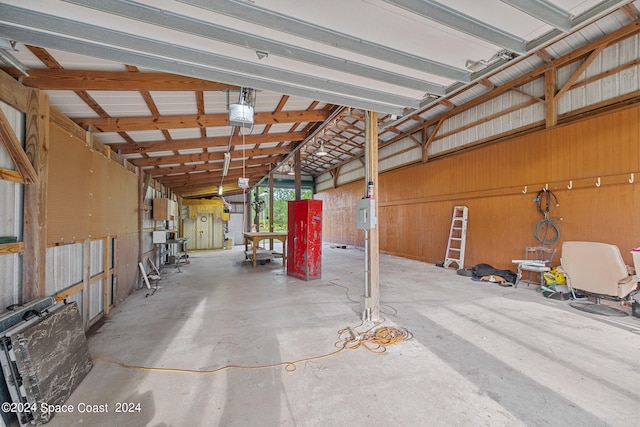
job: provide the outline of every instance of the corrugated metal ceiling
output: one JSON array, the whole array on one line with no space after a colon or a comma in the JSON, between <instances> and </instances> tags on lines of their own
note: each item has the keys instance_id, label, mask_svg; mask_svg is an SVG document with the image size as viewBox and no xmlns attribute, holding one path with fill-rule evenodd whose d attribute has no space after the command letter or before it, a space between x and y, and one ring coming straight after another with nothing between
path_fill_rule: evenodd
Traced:
<instances>
[{"instance_id":1,"label":"corrugated metal ceiling","mask_svg":"<svg viewBox=\"0 0 640 427\"><path fill-rule=\"evenodd\" d=\"M1 0L0 5L0 39L17 41L16 50L9 52L37 76L23 81L45 88L56 108L99 134L97 138L150 172L162 166L182 165L174 175L206 172L207 179L192 187L168 180L166 185L183 194L209 195L222 183L227 191L236 189L237 177L247 173L246 164L251 163L253 184L271 170L289 161L293 150L307 144L301 151L303 173L314 176L361 153L364 139L363 110L378 111L383 143L397 135L389 126L405 131L425 120L438 116L449 109L439 102L444 98L457 105L478 97L490 89L473 83L489 75L496 86L537 68L545 62L534 53L543 47L554 58L629 23L631 18L619 9L628 2L620 0L452 0L440 3L428 0L316 0L296 1L274 0ZM240 86L255 89L256 124L247 136L223 122L229 102L237 102ZM213 89L193 80L166 79L124 90L114 79L109 87L97 87L103 71L117 72L121 82L137 73L166 72L222 84ZM151 117L165 119L137 127L107 126L108 120ZM315 155L320 143L312 138L323 129L328 156ZM232 152L229 176L222 176L224 151ZM56 70L67 82L65 88L53 85ZM77 70L82 74L67 76L62 71ZM165 178L156 170L153 176L162 183Z\"/></svg>"}]
</instances>

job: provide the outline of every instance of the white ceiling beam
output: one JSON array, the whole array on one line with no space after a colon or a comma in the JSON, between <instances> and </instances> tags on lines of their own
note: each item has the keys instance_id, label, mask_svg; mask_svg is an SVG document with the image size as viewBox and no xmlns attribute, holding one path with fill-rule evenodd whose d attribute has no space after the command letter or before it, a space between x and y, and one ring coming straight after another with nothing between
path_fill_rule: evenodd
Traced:
<instances>
[{"instance_id":1,"label":"white ceiling beam","mask_svg":"<svg viewBox=\"0 0 640 427\"><path fill-rule=\"evenodd\" d=\"M385 2L421 16L427 19L449 27L453 29L483 40L494 45L507 49L520 54L526 53L526 41L521 38L473 18L460 12L436 2L428 0L383 0Z\"/></svg>"},{"instance_id":2,"label":"white ceiling beam","mask_svg":"<svg viewBox=\"0 0 640 427\"><path fill-rule=\"evenodd\" d=\"M446 95L446 88L442 85L349 60L313 51L277 41L254 36L245 32L188 17L154 7L118 0L63 0L68 3L90 8L129 19L133 19L143 22L217 41L232 44L236 46L286 58L318 66L352 74L362 77L441 96Z\"/></svg>"},{"instance_id":3,"label":"white ceiling beam","mask_svg":"<svg viewBox=\"0 0 640 427\"><path fill-rule=\"evenodd\" d=\"M94 57L118 63L124 63L161 71L240 86L245 86L332 104L343 105L361 109L384 112L401 115L406 113L406 108L396 105L357 98L305 88L296 88L283 83L274 82L248 76L241 76L223 71L204 68L198 66L155 58L151 56L132 53L109 47L60 37L48 34L42 34L18 28L5 27L0 28L0 34L8 35L12 39L23 43L77 54L89 57Z\"/></svg>"},{"instance_id":4,"label":"white ceiling beam","mask_svg":"<svg viewBox=\"0 0 640 427\"><path fill-rule=\"evenodd\" d=\"M0 34L21 42L61 50L123 63L127 63L173 73L288 94L330 103L368 109L402 115L404 110L417 108L419 101L412 98L297 73L256 64L171 44L138 37L115 31L7 5L0 4Z\"/></svg>"},{"instance_id":5,"label":"white ceiling beam","mask_svg":"<svg viewBox=\"0 0 640 427\"><path fill-rule=\"evenodd\" d=\"M242 3L229 0L176 0L180 2L216 13L222 14L257 25L342 49L388 62L460 82L470 82L470 73L466 70L427 59L422 57L364 40L317 25L292 18L276 12L247 3Z\"/></svg>"},{"instance_id":6,"label":"white ceiling beam","mask_svg":"<svg viewBox=\"0 0 640 427\"><path fill-rule=\"evenodd\" d=\"M503 2L517 9L566 33L570 31L572 27L571 18L572 18L571 14L567 11L558 7L554 4L546 0L500 0Z\"/></svg>"}]
</instances>

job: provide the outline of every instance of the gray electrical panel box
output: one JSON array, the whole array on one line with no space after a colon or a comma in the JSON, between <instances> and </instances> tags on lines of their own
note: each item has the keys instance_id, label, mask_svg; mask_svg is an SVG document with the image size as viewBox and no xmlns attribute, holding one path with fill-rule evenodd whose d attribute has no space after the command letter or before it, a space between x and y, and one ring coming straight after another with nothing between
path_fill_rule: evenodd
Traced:
<instances>
[{"instance_id":1,"label":"gray electrical panel box","mask_svg":"<svg viewBox=\"0 0 640 427\"><path fill-rule=\"evenodd\" d=\"M375 216L375 199L365 198L358 201L356 207L356 213L357 217L356 222L357 229L370 229L375 228L377 222L377 218Z\"/></svg>"}]
</instances>

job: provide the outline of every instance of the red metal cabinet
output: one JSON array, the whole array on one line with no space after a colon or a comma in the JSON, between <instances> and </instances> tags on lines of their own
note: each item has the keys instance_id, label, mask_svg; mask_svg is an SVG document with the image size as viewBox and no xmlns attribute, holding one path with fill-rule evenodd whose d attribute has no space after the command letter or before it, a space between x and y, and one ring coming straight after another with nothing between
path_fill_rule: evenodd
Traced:
<instances>
[{"instance_id":1,"label":"red metal cabinet","mask_svg":"<svg viewBox=\"0 0 640 427\"><path fill-rule=\"evenodd\" d=\"M298 200L288 202L288 227L287 250L287 274L302 280L321 279L322 225L322 200Z\"/></svg>"}]
</instances>

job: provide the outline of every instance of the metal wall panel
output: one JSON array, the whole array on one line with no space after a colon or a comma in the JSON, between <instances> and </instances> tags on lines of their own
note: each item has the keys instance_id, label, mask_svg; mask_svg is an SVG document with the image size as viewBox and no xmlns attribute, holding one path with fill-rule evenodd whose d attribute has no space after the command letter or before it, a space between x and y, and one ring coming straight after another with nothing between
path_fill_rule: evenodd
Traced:
<instances>
[{"instance_id":1,"label":"metal wall panel","mask_svg":"<svg viewBox=\"0 0 640 427\"><path fill-rule=\"evenodd\" d=\"M383 172L390 169L410 163L413 163L422 159L422 147L418 146L415 141L409 138L405 138L392 145L380 149L379 154L379 172Z\"/></svg>"},{"instance_id":2,"label":"metal wall panel","mask_svg":"<svg viewBox=\"0 0 640 427\"><path fill-rule=\"evenodd\" d=\"M22 240L23 196L23 184L4 180L0 180L0 236L7 236L16 237L18 241ZM14 254L0 255L0 312L4 312L7 306L21 302L22 264L22 254ZM0 107L19 141L24 141L24 114L0 101ZM0 141L0 168L11 170L17 170L4 145Z\"/></svg>"},{"instance_id":3,"label":"metal wall panel","mask_svg":"<svg viewBox=\"0 0 640 427\"><path fill-rule=\"evenodd\" d=\"M21 240L22 232L22 198L23 188L22 184L12 182L8 181L0 180L0 200L3 200L0 204L0 236L14 236Z\"/></svg>"},{"instance_id":4,"label":"metal wall panel","mask_svg":"<svg viewBox=\"0 0 640 427\"><path fill-rule=\"evenodd\" d=\"M428 151L429 156L444 152L478 140L501 134L525 125L532 124L544 120L545 108L541 102L530 106L476 125L464 131L450 135L441 139L437 139L429 146ZM492 110L497 109L496 104L492 104L489 109Z\"/></svg>"},{"instance_id":5,"label":"metal wall panel","mask_svg":"<svg viewBox=\"0 0 640 427\"><path fill-rule=\"evenodd\" d=\"M104 295L103 290L104 280L100 280L92 284L91 283L89 294L90 298L89 311L89 319L92 320L103 311L103 305Z\"/></svg>"},{"instance_id":6,"label":"metal wall panel","mask_svg":"<svg viewBox=\"0 0 640 427\"><path fill-rule=\"evenodd\" d=\"M104 271L104 240L95 240L90 242L91 247L90 274L92 277Z\"/></svg>"},{"instance_id":7,"label":"metal wall panel","mask_svg":"<svg viewBox=\"0 0 640 427\"><path fill-rule=\"evenodd\" d=\"M380 161L379 164L379 172L381 172L401 166L409 164L415 163L421 160L422 156L422 148L414 145L414 148L405 152L398 154L394 156Z\"/></svg>"},{"instance_id":8,"label":"metal wall panel","mask_svg":"<svg viewBox=\"0 0 640 427\"><path fill-rule=\"evenodd\" d=\"M0 101L0 107L5 115L17 138L20 141L24 144L24 114L16 110L7 104ZM16 168L8 154L4 146L4 144L0 143L0 168L16 170Z\"/></svg>"},{"instance_id":9,"label":"metal wall panel","mask_svg":"<svg viewBox=\"0 0 640 427\"><path fill-rule=\"evenodd\" d=\"M566 113L637 91L640 87L638 65L626 69L585 85L581 85L568 91L558 102L558 114ZM638 57L639 36L637 35L611 46L602 51L598 57L593 61L576 81L578 83L588 78L599 75L630 62ZM558 70L558 86L560 86L573 75L581 64L581 61L567 65Z\"/></svg>"},{"instance_id":10,"label":"metal wall panel","mask_svg":"<svg viewBox=\"0 0 640 427\"><path fill-rule=\"evenodd\" d=\"M328 190L332 188L333 188L333 181L331 176L329 173L325 173L320 175L316 178L316 188L317 192Z\"/></svg>"},{"instance_id":11,"label":"metal wall panel","mask_svg":"<svg viewBox=\"0 0 640 427\"><path fill-rule=\"evenodd\" d=\"M72 244L52 247L48 248L46 254L46 295L52 295L73 285L83 281L83 262L84 252L82 243Z\"/></svg>"},{"instance_id":12,"label":"metal wall panel","mask_svg":"<svg viewBox=\"0 0 640 427\"><path fill-rule=\"evenodd\" d=\"M6 307L20 302L22 269L22 258L21 254L10 254L6 255L0 255L0 283L2 284L0 287L0 313L6 311Z\"/></svg>"},{"instance_id":13,"label":"metal wall panel","mask_svg":"<svg viewBox=\"0 0 640 427\"><path fill-rule=\"evenodd\" d=\"M544 119L544 107L541 103L518 110L470 127L468 125L511 108L516 107L531 100L526 94L536 97L544 97L544 79L540 78L517 88L527 94L514 91L510 91L454 116L444 122L438 134L450 134L433 142L429 149L429 154L432 155L454 149L522 127L532 124ZM562 70L566 75L570 76L572 70ZM460 97L461 102L464 97Z\"/></svg>"},{"instance_id":14,"label":"metal wall panel","mask_svg":"<svg viewBox=\"0 0 640 427\"><path fill-rule=\"evenodd\" d=\"M363 179L365 170L361 162L359 160L351 162L343 166L338 177L337 184L339 185L360 179Z\"/></svg>"}]
</instances>

